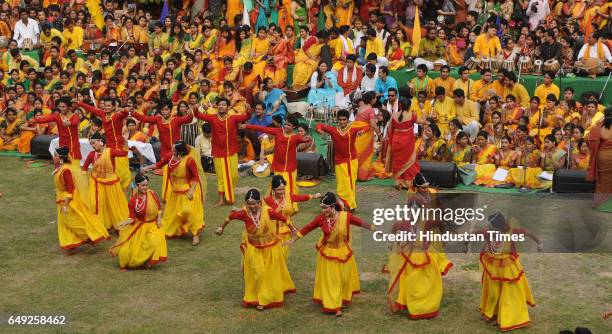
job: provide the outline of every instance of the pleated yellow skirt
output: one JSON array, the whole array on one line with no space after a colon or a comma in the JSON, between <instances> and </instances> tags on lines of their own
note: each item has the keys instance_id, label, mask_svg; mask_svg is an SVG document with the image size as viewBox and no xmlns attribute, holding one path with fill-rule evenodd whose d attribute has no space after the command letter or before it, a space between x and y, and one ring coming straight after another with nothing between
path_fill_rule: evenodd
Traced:
<instances>
[{"instance_id":1,"label":"pleated yellow skirt","mask_svg":"<svg viewBox=\"0 0 612 334\"><path fill-rule=\"evenodd\" d=\"M94 206L93 211L97 214L104 226L108 229L114 228L118 231L118 225L129 217L129 212L127 200L119 182L117 182L110 184L104 184L96 181L90 178L89 197L90 202Z\"/></svg>"},{"instance_id":2,"label":"pleated yellow skirt","mask_svg":"<svg viewBox=\"0 0 612 334\"><path fill-rule=\"evenodd\" d=\"M168 238L181 237L190 232L193 235L198 235L205 226L204 221L204 212L202 194L200 183L194 188L193 199L189 200L186 193L179 193L169 190L166 197L166 204L162 222L162 229Z\"/></svg>"},{"instance_id":3,"label":"pleated yellow skirt","mask_svg":"<svg viewBox=\"0 0 612 334\"><path fill-rule=\"evenodd\" d=\"M321 311L327 313L334 313L341 310L342 306L351 304L353 295L360 293L360 285L358 269L354 256L351 256L346 262L342 262L328 259L319 253L317 256L317 265L316 269L313 301L322 306Z\"/></svg>"},{"instance_id":4,"label":"pleated yellow skirt","mask_svg":"<svg viewBox=\"0 0 612 334\"><path fill-rule=\"evenodd\" d=\"M58 237L61 248L66 250L75 248L87 242L96 243L105 239L110 239L109 235L107 231L96 215L92 213L79 200L71 200L68 206L68 213L61 213L61 205L57 205L58 229Z\"/></svg>"},{"instance_id":5,"label":"pleated yellow skirt","mask_svg":"<svg viewBox=\"0 0 612 334\"><path fill-rule=\"evenodd\" d=\"M522 266L518 257L510 254L482 254L480 261L483 272L482 277L482 290L480 307L481 313L485 319L492 320L497 317L496 322L499 326L500 330L505 331L523 327L529 325L530 321L527 305L535 306L535 302L530 289Z\"/></svg>"},{"instance_id":6,"label":"pleated yellow skirt","mask_svg":"<svg viewBox=\"0 0 612 334\"><path fill-rule=\"evenodd\" d=\"M262 306L266 308L281 307L284 302L284 294L296 291L292 280L290 286L286 280L287 276L291 280L287 266L282 253L280 242L265 248L259 248L254 246L247 241L243 241L241 245L241 249L243 256L243 274L245 287L242 305L246 307L253 306Z\"/></svg>"},{"instance_id":7,"label":"pleated yellow skirt","mask_svg":"<svg viewBox=\"0 0 612 334\"><path fill-rule=\"evenodd\" d=\"M131 172L129 168L129 160L127 156L125 157L115 157L115 163L116 173L120 180L121 188L124 190L130 186L132 178Z\"/></svg>"},{"instance_id":8,"label":"pleated yellow skirt","mask_svg":"<svg viewBox=\"0 0 612 334\"><path fill-rule=\"evenodd\" d=\"M411 319L422 319L433 318L438 315L443 293L442 275L437 261L438 257L422 252L404 255L404 264L398 276L391 279L397 279L398 289L398 293L396 301L396 308L402 310L407 310Z\"/></svg>"},{"instance_id":9,"label":"pleated yellow skirt","mask_svg":"<svg viewBox=\"0 0 612 334\"><path fill-rule=\"evenodd\" d=\"M118 256L120 269L131 268L137 268L145 265L152 266L167 259L167 246L164 232L156 226L155 222L145 223L139 223L137 222L121 230L119 234L119 239L110 251L113 256Z\"/></svg>"}]
</instances>

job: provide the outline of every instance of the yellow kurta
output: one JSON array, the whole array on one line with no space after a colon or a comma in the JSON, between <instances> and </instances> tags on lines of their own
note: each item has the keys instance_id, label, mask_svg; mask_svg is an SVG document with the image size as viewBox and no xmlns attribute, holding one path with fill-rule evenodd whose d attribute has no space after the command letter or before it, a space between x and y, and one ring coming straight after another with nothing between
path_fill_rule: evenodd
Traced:
<instances>
[{"instance_id":1,"label":"yellow kurta","mask_svg":"<svg viewBox=\"0 0 612 334\"><path fill-rule=\"evenodd\" d=\"M104 239L110 239L109 235L104 226L100 221L97 216L93 214L88 206L88 202L85 194L86 188L86 177L82 171L76 166L65 164L56 171L53 178L56 191L58 237L61 248L66 250L75 248L87 242L96 243ZM72 194L67 191L66 186L63 181L63 174L67 171L71 172L74 189ZM68 205L68 211L64 214L61 209L65 200L69 198L71 199Z\"/></svg>"},{"instance_id":2,"label":"yellow kurta","mask_svg":"<svg viewBox=\"0 0 612 334\"><path fill-rule=\"evenodd\" d=\"M144 201L140 201L137 193L132 199L134 206L133 210L138 210L139 206L143 206L143 218L131 217L135 222L120 230L119 235L119 239L115 245L110 249L110 253L114 256L118 256L120 269L131 268L137 268L144 265L151 266L167 259L167 246L165 236L163 230L158 228L156 224L161 208L160 204L156 196L152 190L148 190Z\"/></svg>"}]
</instances>

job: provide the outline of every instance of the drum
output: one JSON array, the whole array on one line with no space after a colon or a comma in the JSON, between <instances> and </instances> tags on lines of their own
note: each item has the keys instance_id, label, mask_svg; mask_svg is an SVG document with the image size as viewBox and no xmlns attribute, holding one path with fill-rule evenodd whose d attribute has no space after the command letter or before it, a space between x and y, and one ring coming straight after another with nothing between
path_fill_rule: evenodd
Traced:
<instances>
[{"instance_id":1,"label":"drum","mask_svg":"<svg viewBox=\"0 0 612 334\"><path fill-rule=\"evenodd\" d=\"M492 59L492 70L496 72L500 72L502 70L503 60L497 59Z\"/></svg>"},{"instance_id":2,"label":"drum","mask_svg":"<svg viewBox=\"0 0 612 334\"><path fill-rule=\"evenodd\" d=\"M27 50L32 50L33 46L33 42L31 38L24 38L23 43L23 48Z\"/></svg>"},{"instance_id":3,"label":"drum","mask_svg":"<svg viewBox=\"0 0 612 334\"><path fill-rule=\"evenodd\" d=\"M486 57L482 57L480 65L480 69L487 69L491 70L492 68L492 62L490 58Z\"/></svg>"},{"instance_id":4,"label":"drum","mask_svg":"<svg viewBox=\"0 0 612 334\"><path fill-rule=\"evenodd\" d=\"M528 56L521 56L519 59L519 70L523 73L531 73L531 72L533 69L533 64L530 57Z\"/></svg>"},{"instance_id":5,"label":"drum","mask_svg":"<svg viewBox=\"0 0 612 334\"><path fill-rule=\"evenodd\" d=\"M434 69L434 71L438 71L439 72L444 64L440 62L435 62L433 63Z\"/></svg>"},{"instance_id":6,"label":"drum","mask_svg":"<svg viewBox=\"0 0 612 334\"><path fill-rule=\"evenodd\" d=\"M575 68L578 73L582 73L590 75L596 75L604 73L605 67L604 62L598 58L590 58L588 59L584 59L576 61Z\"/></svg>"},{"instance_id":7,"label":"drum","mask_svg":"<svg viewBox=\"0 0 612 334\"><path fill-rule=\"evenodd\" d=\"M466 62L466 68L467 66L469 70L476 69L480 67L480 60L474 57L470 57Z\"/></svg>"},{"instance_id":8,"label":"drum","mask_svg":"<svg viewBox=\"0 0 612 334\"><path fill-rule=\"evenodd\" d=\"M558 72L560 68L560 63L556 60L552 59L544 62L543 66L544 72L558 73L556 72Z\"/></svg>"},{"instance_id":9,"label":"drum","mask_svg":"<svg viewBox=\"0 0 612 334\"><path fill-rule=\"evenodd\" d=\"M502 65L502 69L509 72L514 72L515 70L515 63L513 60L509 59L505 60L504 60Z\"/></svg>"},{"instance_id":10,"label":"drum","mask_svg":"<svg viewBox=\"0 0 612 334\"><path fill-rule=\"evenodd\" d=\"M538 59L534 61L534 66L533 72L537 74L542 74L543 66L543 61Z\"/></svg>"}]
</instances>

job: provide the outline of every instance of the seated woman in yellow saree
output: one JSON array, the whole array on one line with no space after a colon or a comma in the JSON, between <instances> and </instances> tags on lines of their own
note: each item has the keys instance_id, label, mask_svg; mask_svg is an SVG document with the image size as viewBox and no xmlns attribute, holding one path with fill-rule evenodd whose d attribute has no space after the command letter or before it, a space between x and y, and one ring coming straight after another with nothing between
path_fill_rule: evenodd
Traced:
<instances>
[{"instance_id":1,"label":"seated woman in yellow saree","mask_svg":"<svg viewBox=\"0 0 612 334\"><path fill-rule=\"evenodd\" d=\"M321 50L323 44L319 42L318 38L314 36L309 36L309 29L303 25L300 29L300 42L301 44L295 56L295 65L293 73L292 84L293 88L304 88L309 81L312 75L317 68Z\"/></svg>"},{"instance_id":2,"label":"seated woman in yellow saree","mask_svg":"<svg viewBox=\"0 0 612 334\"><path fill-rule=\"evenodd\" d=\"M260 192L255 189L249 189L245 197L245 207L238 209L234 209L216 231L217 235L222 235L225 228L231 220L240 220L244 222L245 228L242 234L242 240L240 246L243 258L242 267L244 282L244 292L242 304L245 308L255 306L259 311L267 308L280 307L284 304L284 294L295 292L295 286L292 281L282 249L281 240L277 232L279 222L287 225L294 235L296 230L286 217L263 204Z\"/></svg>"},{"instance_id":3,"label":"seated woman in yellow saree","mask_svg":"<svg viewBox=\"0 0 612 334\"><path fill-rule=\"evenodd\" d=\"M161 227L162 223L161 214L161 205L157 196L154 191L149 189L149 179L145 176L138 174L135 178L135 183L137 187L137 191L131 198L128 205L130 212L129 219L120 224L119 238L116 244L111 247L110 252L112 256L118 256L119 264L120 269L145 267L144 268L148 269L160 262L167 260L167 247L165 235Z\"/></svg>"},{"instance_id":4,"label":"seated woman in yellow saree","mask_svg":"<svg viewBox=\"0 0 612 334\"><path fill-rule=\"evenodd\" d=\"M422 145L423 147L420 151L420 159L432 161L444 161L447 156L447 145L445 141L440 137L441 133L437 125L433 122L424 126L422 137L423 139Z\"/></svg>"},{"instance_id":5,"label":"seated woman in yellow saree","mask_svg":"<svg viewBox=\"0 0 612 334\"><path fill-rule=\"evenodd\" d=\"M227 26L225 26L220 29L220 35L216 42L215 53L216 62L215 63L215 68L220 72L224 65L223 62L224 57L234 58L236 52L234 38L233 40L231 29Z\"/></svg>"},{"instance_id":6,"label":"seated woman in yellow saree","mask_svg":"<svg viewBox=\"0 0 612 334\"><path fill-rule=\"evenodd\" d=\"M579 170L586 170L585 171L589 169L590 157L590 153L588 144L585 140L581 140L577 142L578 151L573 153L572 154L572 161L571 168Z\"/></svg>"},{"instance_id":7,"label":"seated woman in yellow saree","mask_svg":"<svg viewBox=\"0 0 612 334\"><path fill-rule=\"evenodd\" d=\"M251 52L250 56L250 60L256 65L261 62L266 60L268 52L270 48L269 40L268 36L267 27L263 26L259 26L257 33L257 37L253 38Z\"/></svg>"},{"instance_id":8,"label":"seated woman in yellow saree","mask_svg":"<svg viewBox=\"0 0 612 334\"><path fill-rule=\"evenodd\" d=\"M547 172L552 175L556 169L565 168L566 160L566 152L557 148L557 142L555 137L551 133L545 137L543 145L540 151L540 166L542 170ZM552 181L544 180L540 180L540 188L547 189L552 188Z\"/></svg>"},{"instance_id":9,"label":"seated woman in yellow saree","mask_svg":"<svg viewBox=\"0 0 612 334\"><path fill-rule=\"evenodd\" d=\"M209 58L214 59L215 57L215 49L218 36L218 30L210 27L205 26L203 29L204 39L202 43L201 48L205 57L205 58Z\"/></svg>"},{"instance_id":10,"label":"seated woman in yellow saree","mask_svg":"<svg viewBox=\"0 0 612 334\"><path fill-rule=\"evenodd\" d=\"M472 148L472 162L478 165L475 167L476 179L473 184L480 185L486 185L491 183L494 174L496 170L496 167L494 158L497 148L495 145L488 142L488 133L482 130L477 134L476 143Z\"/></svg>"},{"instance_id":11,"label":"seated woman in yellow saree","mask_svg":"<svg viewBox=\"0 0 612 334\"><path fill-rule=\"evenodd\" d=\"M469 135L463 131L459 131L456 136L455 142L450 146L450 153L452 161L457 167L461 167L471 161L472 146L470 144L469 139Z\"/></svg>"},{"instance_id":12,"label":"seated woman in yellow saree","mask_svg":"<svg viewBox=\"0 0 612 334\"><path fill-rule=\"evenodd\" d=\"M391 70L398 70L406 66L406 63L404 57L404 51L401 47L400 43L396 37L392 36L391 40L391 44L387 53L387 58L389 62L388 69Z\"/></svg>"},{"instance_id":13,"label":"seated woman in yellow saree","mask_svg":"<svg viewBox=\"0 0 612 334\"><path fill-rule=\"evenodd\" d=\"M516 152L512 148L512 142L510 136L503 136L501 140L501 145L497 150L494 156L496 165L498 169L500 168L504 169L509 172L512 168L516 167L517 158L518 156ZM511 183L510 182L511 177L508 175L505 180L491 180L491 183L487 186L492 186Z\"/></svg>"},{"instance_id":14,"label":"seated woman in yellow saree","mask_svg":"<svg viewBox=\"0 0 612 334\"><path fill-rule=\"evenodd\" d=\"M540 151L536 148L534 137L527 137L523 146L517 152L517 163L518 167L510 169L510 172L507 180L512 183L518 188L523 188L536 189L540 188L540 183L539 176L542 172L540 165Z\"/></svg>"},{"instance_id":15,"label":"seated woman in yellow saree","mask_svg":"<svg viewBox=\"0 0 612 334\"><path fill-rule=\"evenodd\" d=\"M233 66L237 68L243 65L251 59L252 48L253 44L253 40L250 36L250 28L247 26L245 26L239 30L237 34L236 43L236 48L238 51Z\"/></svg>"},{"instance_id":16,"label":"seated woman in yellow saree","mask_svg":"<svg viewBox=\"0 0 612 334\"><path fill-rule=\"evenodd\" d=\"M17 118L17 114L15 109L8 109L6 112L6 120L0 121L0 151L9 151L16 150L18 146L20 139L20 128L24 122Z\"/></svg>"}]
</instances>

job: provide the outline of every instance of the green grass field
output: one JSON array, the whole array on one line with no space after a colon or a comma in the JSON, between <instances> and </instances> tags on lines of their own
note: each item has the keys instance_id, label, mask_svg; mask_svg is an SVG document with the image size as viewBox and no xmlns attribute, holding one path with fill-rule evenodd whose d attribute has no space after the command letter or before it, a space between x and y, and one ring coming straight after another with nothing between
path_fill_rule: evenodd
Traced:
<instances>
[{"instance_id":1,"label":"green grass field","mask_svg":"<svg viewBox=\"0 0 612 334\"><path fill-rule=\"evenodd\" d=\"M226 333L277 332L318 333L495 333L498 329L481 319L478 309L480 293L480 274L477 254L448 254L455 266L444 279L444 295L439 318L414 322L403 315L391 315L386 306L387 277L379 272L386 259L385 252L367 242L368 232L354 229L356 256L361 276L362 290L341 318L325 315L311 301L316 255L313 247L321 232L316 231L293 246L288 266L299 291L286 299L284 308L261 311L240 307L243 287L239 238L244 225L232 221L221 238L212 233L232 207L210 208L216 197L216 177L208 176L208 198L206 202L206 227L200 246L192 247L190 238L168 241L169 260L151 270L119 271L117 260L107 253L112 241L68 257L60 250L57 239L54 197L50 166L33 168L25 166L25 160L12 157L0 157L0 220L0 283L0 315L4 320L9 315L66 315L67 326L32 327L0 325L1 333L49 332L146 333L220 332ZM518 333L556 333L560 330L585 326L597 333L612 333L612 321L601 320L602 312L612 309L612 256L609 250L612 237L607 231L612 215L601 214L594 217L607 224L604 231L597 234L602 246L587 254L541 254L525 251L522 260L538 307L530 309L532 325ZM389 187L359 185L357 214L369 220L373 208L398 204L405 200L404 196L388 197ZM533 204L538 198L502 195L495 200L498 205L510 205L525 200L524 210L550 210L562 210L566 204L562 199L550 199L545 207L539 208ZM300 226L306 224L318 211L318 203L302 204L295 222ZM249 177L239 181L238 197L242 197L249 187L267 188L268 179ZM540 226L545 243L554 236L549 230L558 221L542 219ZM304 192L323 192L334 188L334 181L324 181L320 185ZM151 175L155 190L159 189L160 177Z\"/></svg>"}]
</instances>

